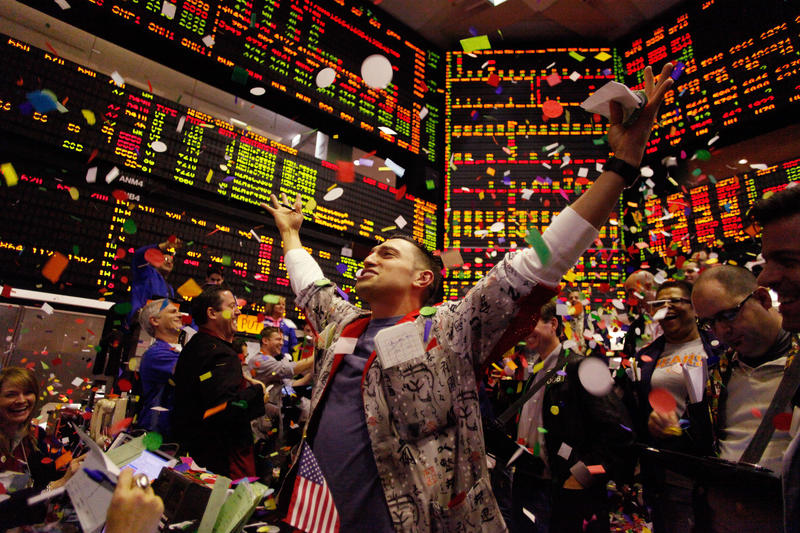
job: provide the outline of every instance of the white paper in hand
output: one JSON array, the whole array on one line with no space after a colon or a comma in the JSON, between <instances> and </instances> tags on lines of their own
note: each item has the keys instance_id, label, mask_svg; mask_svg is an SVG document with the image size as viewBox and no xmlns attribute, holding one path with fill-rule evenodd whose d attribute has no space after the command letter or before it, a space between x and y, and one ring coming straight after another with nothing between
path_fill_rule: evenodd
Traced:
<instances>
[{"instance_id":1,"label":"white paper in hand","mask_svg":"<svg viewBox=\"0 0 800 533\"><path fill-rule=\"evenodd\" d=\"M411 322L406 322L382 330L375 335L375 349L383 370L425 355L425 351L415 324Z\"/></svg>"},{"instance_id":2,"label":"white paper in hand","mask_svg":"<svg viewBox=\"0 0 800 533\"><path fill-rule=\"evenodd\" d=\"M702 399L708 374L706 358L701 358L702 364L698 366L681 365L689 398L691 404L699 403Z\"/></svg>"},{"instance_id":3,"label":"white paper in hand","mask_svg":"<svg viewBox=\"0 0 800 533\"><path fill-rule=\"evenodd\" d=\"M579 106L591 113L596 113L610 119L610 101L618 102L622 107L624 116L623 121L627 119L633 111L644 106L646 102L643 98L632 91L626 86L620 83L614 81L610 81L599 89L583 102Z\"/></svg>"}]
</instances>

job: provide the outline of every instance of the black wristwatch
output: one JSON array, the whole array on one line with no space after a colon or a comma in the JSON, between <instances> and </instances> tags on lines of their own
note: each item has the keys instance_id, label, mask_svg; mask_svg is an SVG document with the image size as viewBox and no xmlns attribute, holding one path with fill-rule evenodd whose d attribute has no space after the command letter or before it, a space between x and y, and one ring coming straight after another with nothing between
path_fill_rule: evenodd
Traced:
<instances>
[{"instance_id":1,"label":"black wristwatch","mask_svg":"<svg viewBox=\"0 0 800 533\"><path fill-rule=\"evenodd\" d=\"M634 186L640 175L640 169L625 161L611 156L604 165L604 171L611 171L621 176L624 180L625 184L625 188L630 188Z\"/></svg>"}]
</instances>

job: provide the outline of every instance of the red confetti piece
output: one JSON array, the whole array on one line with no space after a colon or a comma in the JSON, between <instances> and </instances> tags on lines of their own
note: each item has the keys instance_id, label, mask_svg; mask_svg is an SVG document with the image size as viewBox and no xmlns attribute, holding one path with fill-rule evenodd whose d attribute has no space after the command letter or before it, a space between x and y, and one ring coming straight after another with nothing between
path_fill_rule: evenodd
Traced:
<instances>
[{"instance_id":1,"label":"red confetti piece","mask_svg":"<svg viewBox=\"0 0 800 533\"><path fill-rule=\"evenodd\" d=\"M51 52L57 56L59 56L58 52L57 52L49 42L50 41L46 41L45 43L48 48Z\"/></svg>"},{"instance_id":2,"label":"red confetti piece","mask_svg":"<svg viewBox=\"0 0 800 533\"><path fill-rule=\"evenodd\" d=\"M87 163L91 163L92 160L98 155L99 151L96 147L91 153L89 158L87 161Z\"/></svg>"},{"instance_id":3,"label":"red confetti piece","mask_svg":"<svg viewBox=\"0 0 800 533\"><path fill-rule=\"evenodd\" d=\"M153 93L154 92L151 84L149 80L147 80L148 85L150 93Z\"/></svg>"},{"instance_id":4,"label":"red confetti piece","mask_svg":"<svg viewBox=\"0 0 800 533\"><path fill-rule=\"evenodd\" d=\"M397 201L401 200L404 196L406 192L406 186L405 184L398 188L395 194L395 198Z\"/></svg>"},{"instance_id":5,"label":"red confetti piece","mask_svg":"<svg viewBox=\"0 0 800 533\"><path fill-rule=\"evenodd\" d=\"M123 202L128 201L129 197L127 192L123 190L117 189L112 192L112 196L117 200Z\"/></svg>"},{"instance_id":6,"label":"red confetti piece","mask_svg":"<svg viewBox=\"0 0 800 533\"><path fill-rule=\"evenodd\" d=\"M752 415L756 418L760 418L763 416L762 415L761 411L757 408L753 407L750 411Z\"/></svg>"},{"instance_id":7,"label":"red confetti piece","mask_svg":"<svg viewBox=\"0 0 800 533\"><path fill-rule=\"evenodd\" d=\"M128 427L129 427L132 422L133 418L129 417L121 420L115 424L110 427L109 430L110 435L114 436L122 431Z\"/></svg>"},{"instance_id":8,"label":"red confetti piece","mask_svg":"<svg viewBox=\"0 0 800 533\"><path fill-rule=\"evenodd\" d=\"M641 358L642 361L648 363L652 362L653 361L652 357L651 357L647 355L642 355Z\"/></svg>"},{"instance_id":9,"label":"red confetti piece","mask_svg":"<svg viewBox=\"0 0 800 533\"><path fill-rule=\"evenodd\" d=\"M651 390L648 396L648 400L654 411L655 411L661 414L668 414L674 412L677 406L675 399L669 391L663 388L656 388Z\"/></svg>"},{"instance_id":10,"label":"red confetti piece","mask_svg":"<svg viewBox=\"0 0 800 533\"><path fill-rule=\"evenodd\" d=\"M126 256L127 252L122 248L118 248L116 251L115 256L115 260L119 260L124 258Z\"/></svg>"},{"instance_id":11,"label":"red confetti piece","mask_svg":"<svg viewBox=\"0 0 800 533\"><path fill-rule=\"evenodd\" d=\"M780 413L774 416L772 423L776 430L781 431L789 431L791 426L792 416L792 412L783 412L785 413Z\"/></svg>"},{"instance_id":12,"label":"red confetti piece","mask_svg":"<svg viewBox=\"0 0 800 533\"><path fill-rule=\"evenodd\" d=\"M160 249L156 248L150 248L145 251L144 257L146 261L156 268L160 267L164 262L164 254Z\"/></svg>"},{"instance_id":13,"label":"red confetti piece","mask_svg":"<svg viewBox=\"0 0 800 533\"><path fill-rule=\"evenodd\" d=\"M178 238L177 236L173 234L174 235L170 235L167 240L169 243L173 244L177 242Z\"/></svg>"},{"instance_id":14,"label":"red confetti piece","mask_svg":"<svg viewBox=\"0 0 800 533\"><path fill-rule=\"evenodd\" d=\"M52 360L51 359L51 364L55 366L57 366L61 364L62 363L62 359L59 357L57 357Z\"/></svg>"},{"instance_id":15,"label":"red confetti piece","mask_svg":"<svg viewBox=\"0 0 800 533\"><path fill-rule=\"evenodd\" d=\"M336 178L339 182L346 183L353 183L355 180L355 174L354 163L349 161L337 161Z\"/></svg>"},{"instance_id":16,"label":"red confetti piece","mask_svg":"<svg viewBox=\"0 0 800 533\"><path fill-rule=\"evenodd\" d=\"M132 385L129 380L123 378L118 381L118 387L121 391L126 392L130 391L132 387Z\"/></svg>"},{"instance_id":17,"label":"red confetti piece","mask_svg":"<svg viewBox=\"0 0 800 533\"><path fill-rule=\"evenodd\" d=\"M54 462L52 458L48 457L45 457L41 459L41 463L44 464L49 464Z\"/></svg>"}]
</instances>

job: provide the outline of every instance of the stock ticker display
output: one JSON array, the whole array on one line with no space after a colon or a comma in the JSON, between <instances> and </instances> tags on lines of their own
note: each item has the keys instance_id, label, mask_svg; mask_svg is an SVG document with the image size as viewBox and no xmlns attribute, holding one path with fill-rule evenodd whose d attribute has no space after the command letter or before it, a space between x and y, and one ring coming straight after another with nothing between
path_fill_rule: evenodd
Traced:
<instances>
[{"instance_id":1,"label":"stock ticker display","mask_svg":"<svg viewBox=\"0 0 800 533\"><path fill-rule=\"evenodd\" d=\"M380 240L396 228L411 233L432 250L436 245L436 205L360 175L351 183L337 182L335 165L308 157L288 147L129 85L117 86L111 78L4 35L0 68L0 134L22 141L53 168L59 168L59 161L78 160L80 168L61 173L31 166L30 158L14 162L21 185L2 189L4 205L14 206L3 213L2 252L6 279L23 278L43 282L37 269L42 257L58 250L72 259L64 280L66 293L96 297L98 289L120 290L119 276L131 259L115 260L115 251L161 241L170 234L195 244L180 255L172 280L177 286L190 276L201 282L208 264L221 263L242 292L290 294L281 262L280 241L271 223L262 229L263 219L252 206L268 200L270 193L301 194L305 202L313 198L318 207L308 214L305 233L312 237L307 243L329 277L347 287L354 283L355 259L341 255L342 247L351 241ZM42 106L42 90L59 108L40 113L32 103ZM135 235L124 234L123 223L130 218L139 230ZM119 187L128 193L129 201L115 200L111 193ZM69 188L75 188L79 199L71 200ZM330 238L331 230L342 237Z\"/></svg>"},{"instance_id":2,"label":"stock ticker display","mask_svg":"<svg viewBox=\"0 0 800 533\"><path fill-rule=\"evenodd\" d=\"M748 260L754 259L760 249L759 242L754 240L755 232L745 216L751 205L768 193L782 190L789 183L800 179L800 158L776 164L764 169L739 174L723 179L708 181L683 193L679 192L663 197L653 197L645 201L643 215L637 226L638 241L647 244L637 256L653 265L658 265L665 257L669 267L670 259L681 255L688 257L692 252L704 249L714 249L719 250L736 243L752 242L752 254Z\"/></svg>"},{"instance_id":3,"label":"stock ticker display","mask_svg":"<svg viewBox=\"0 0 800 533\"><path fill-rule=\"evenodd\" d=\"M471 53L448 52L446 87L446 178L445 247L459 249L465 262L464 269L450 271L446 285L447 298L454 298L477 281L510 249L528 246L524 237L530 228L543 233L554 217L586 189L608 157L609 149L603 138L607 126L578 107L581 101L612 78L613 52L610 48L549 48L529 50L484 50ZM600 237L565 277L566 281L590 294L608 293L624 276L624 257L618 246L618 225L606 225L601 230Z\"/></svg>"},{"instance_id":4,"label":"stock ticker display","mask_svg":"<svg viewBox=\"0 0 800 533\"><path fill-rule=\"evenodd\" d=\"M296 102L301 110L308 107L326 114L359 131L397 146L430 162L436 162L441 128L441 106L442 54L368 3L349 0L318 2L310 0L163 0L70 0L70 9L62 10L54 3L22 0L33 7L145 55L157 54L160 62L270 108L270 96L286 96ZM366 85L361 76L361 66L364 59L373 54L383 55L392 63L392 81L385 89L377 90ZM324 88L317 86L316 75L327 67L337 71L334 83ZM250 90L255 87L267 90L263 96Z\"/></svg>"},{"instance_id":5,"label":"stock ticker display","mask_svg":"<svg viewBox=\"0 0 800 533\"><path fill-rule=\"evenodd\" d=\"M706 144L718 136L723 143L755 135L761 125L792 120L800 108L800 10L796 3L773 0L731 3L720 0L707 0L693 3L650 31L640 33L633 39L625 39L613 61L618 80L634 88L642 88L644 67L651 64L657 73L666 62L682 62L685 66L673 90L669 92L661 108L658 123L648 144L647 152L665 155L672 150L693 149Z\"/></svg>"}]
</instances>

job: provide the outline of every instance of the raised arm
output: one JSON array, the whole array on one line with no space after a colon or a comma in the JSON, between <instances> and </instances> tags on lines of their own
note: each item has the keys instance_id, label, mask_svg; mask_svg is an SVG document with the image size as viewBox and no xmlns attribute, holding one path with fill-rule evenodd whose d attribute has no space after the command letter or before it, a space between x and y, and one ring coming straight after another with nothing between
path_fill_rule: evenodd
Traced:
<instances>
[{"instance_id":1,"label":"raised arm","mask_svg":"<svg viewBox=\"0 0 800 533\"><path fill-rule=\"evenodd\" d=\"M284 256L292 249L302 248L299 231L303 221L302 206L302 202L299 192L295 199L294 203L290 208L286 194L282 192L282 205L278 200L276 194L271 195L272 206L266 203L261 204L274 218L283 242L283 246Z\"/></svg>"},{"instance_id":2,"label":"raised arm","mask_svg":"<svg viewBox=\"0 0 800 533\"><path fill-rule=\"evenodd\" d=\"M611 116L608 134L608 141L616 157L638 168L641 163L645 147L654 123L657 112L664 98L665 93L672 87L674 81L670 76L673 67L672 63L666 63L662 69L658 82L655 81L651 67L645 68L645 93L647 97L647 103L635 121L627 127L622 124L623 113L620 104L611 101ZM589 189L570 206L583 218L598 229L604 224L619 198L625 185L624 179L619 174L609 171L604 171Z\"/></svg>"}]
</instances>

